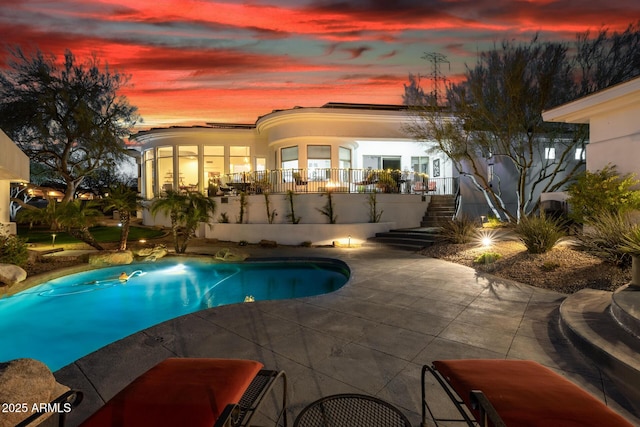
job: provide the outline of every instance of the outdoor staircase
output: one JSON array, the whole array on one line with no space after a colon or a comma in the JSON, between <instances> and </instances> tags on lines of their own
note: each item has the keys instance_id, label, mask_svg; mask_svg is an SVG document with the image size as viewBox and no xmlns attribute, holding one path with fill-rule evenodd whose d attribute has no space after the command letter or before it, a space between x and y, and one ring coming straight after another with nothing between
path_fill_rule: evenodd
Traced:
<instances>
[{"instance_id":1,"label":"outdoor staircase","mask_svg":"<svg viewBox=\"0 0 640 427\"><path fill-rule=\"evenodd\" d=\"M640 411L640 333L640 285L628 285L614 292L584 289L566 298L560 308L560 325L564 334L575 347L592 360L609 376L639 413Z\"/></svg>"},{"instance_id":2,"label":"outdoor staircase","mask_svg":"<svg viewBox=\"0 0 640 427\"><path fill-rule=\"evenodd\" d=\"M441 226L443 222L452 219L455 213L455 195L432 195L430 202L421 223L421 227L437 227Z\"/></svg>"},{"instance_id":3,"label":"outdoor staircase","mask_svg":"<svg viewBox=\"0 0 640 427\"><path fill-rule=\"evenodd\" d=\"M427 228L409 228L405 229L396 229L385 232L376 233L375 237L368 239L369 242L397 247L398 248L417 251L433 244L437 238L437 234L439 233L439 229Z\"/></svg>"},{"instance_id":4,"label":"outdoor staircase","mask_svg":"<svg viewBox=\"0 0 640 427\"><path fill-rule=\"evenodd\" d=\"M437 240L440 232L440 227L442 223L452 218L455 212L455 196L451 195L431 195L429 204L421 222L421 226L417 228L396 229L385 232L377 233L375 237L368 239L370 243L379 243L406 249L411 250L419 250L431 245Z\"/></svg>"}]
</instances>

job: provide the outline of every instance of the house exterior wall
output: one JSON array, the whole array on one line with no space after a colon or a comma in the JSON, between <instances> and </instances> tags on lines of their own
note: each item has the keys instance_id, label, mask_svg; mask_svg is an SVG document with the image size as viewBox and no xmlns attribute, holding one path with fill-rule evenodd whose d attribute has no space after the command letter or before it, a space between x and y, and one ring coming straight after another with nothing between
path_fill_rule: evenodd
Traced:
<instances>
[{"instance_id":1,"label":"house exterior wall","mask_svg":"<svg viewBox=\"0 0 640 427\"><path fill-rule=\"evenodd\" d=\"M298 148L297 168L304 169L308 166L308 148L312 146L327 145L331 147L330 168L363 168L364 156L395 157L400 159L399 170L412 171L412 157L429 157L429 171L434 169L434 161L438 156L428 155L425 145L409 139L403 129L410 118L403 106L377 109L372 109L322 107L318 108L299 108L275 112L259 118L255 125L238 125L158 129L142 132L131 137L141 148L141 194L147 199L151 199L167 188L187 187L192 190L207 192L208 180L204 162L203 152L206 147L225 146L224 167L215 172L222 175L231 173L229 166L229 151L238 146L250 147L249 166L252 171L263 169L277 170L282 168L282 149L294 146ZM198 179L190 178L184 180L176 150L180 147L198 147ZM344 167L339 154L341 147L351 151L351 164ZM450 176L451 170L440 159L439 177ZM172 160L159 158L164 147L173 147Z\"/></svg>"},{"instance_id":2,"label":"house exterior wall","mask_svg":"<svg viewBox=\"0 0 640 427\"><path fill-rule=\"evenodd\" d=\"M616 165L618 172L622 174L633 173L640 177L640 137L640 101L638 104L629 106L606 113L596 115L590 118L590 142L587 148L587 169L591 171L601 170L609 163Z\"/></svg>"},{"instance_id":3,"label":"house exterior wall","mask_svg":"<svg viewBox=\"0 0 640 427\"><path fill-rule=\"evenodd\" d=\"M0 198L3 202L0 208L0 224L8 228L10 233L15 234L16 230L15 223L10 222L10 184L13 182L28 182L30 178L30 168L29 159L15 144L5 133L0 130L0 153L3 153L0 157Z\"/></svg>"},{"instance_id":4,"label":"house exterior wall","mask_svg":"<svg viewBox=\"0 0 640 427\"><path fill-rule=\"evenodd\" d=\"M640 164L637 160L640 155L640 78L636 78L627 82L619 84L544 112L543 117L546 121L589 124L590 138L586 150L587 169L591 171L600 170L608 164L615 165L620 174L632 173L640 177Z\"/></svg>"}]
</instances>

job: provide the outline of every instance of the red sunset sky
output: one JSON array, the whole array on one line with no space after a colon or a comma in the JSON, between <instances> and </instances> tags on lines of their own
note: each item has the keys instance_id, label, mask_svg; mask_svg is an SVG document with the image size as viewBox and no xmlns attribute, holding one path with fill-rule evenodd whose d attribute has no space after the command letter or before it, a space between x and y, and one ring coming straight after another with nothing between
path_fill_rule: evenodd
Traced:
<instances>
[{"instance_id":1,"label":"red sunset sky","mask_svg":"<svg viewBox=\"0 0 640 427\"><path fill-rule=\"evenodd\" d=\"M446 54L451 66L442 68L454 79L464 72L464 63L473 64L477 53L505 39L528 40L537 32L548 40L574 40L576 33L588 30L596 32L604 26L612 30L622 30L640 18L640 2L636 0L420 0L259 0L243 1L143 0L0 0L0 26L3 42L9 46L19 46L28 51L35 48L60 56L69 48L79 59L93 53L114 68L131 76L131 85L122 93L137 107L144 121L139 128L214 122L252 123L260 116L277 109L287 109L296 106L320 106L328 102L381 103L399 104L409 73L427 75L430 66L422 57L426 51ZM0 67L6 67L7 52L0 52Z\"/></svg>"}]
</instances>

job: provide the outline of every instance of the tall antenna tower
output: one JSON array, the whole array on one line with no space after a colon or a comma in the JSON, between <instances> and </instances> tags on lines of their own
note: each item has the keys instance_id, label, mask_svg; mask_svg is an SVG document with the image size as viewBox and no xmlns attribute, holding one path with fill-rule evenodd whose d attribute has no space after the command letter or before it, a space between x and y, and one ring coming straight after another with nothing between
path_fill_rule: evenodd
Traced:
<instances>
[{"instance_id":1,"label":"tall antenna tower","mask_svg":"<svg viewBox=\"0 0 640 427\"><path fill-rule=\"evenodd\" d=\"M431 63L431 72L429 75L432 82L432 89L431 96L436 106L441 105L441 101L445 91L440 89L442 85L446 90L446 84L448 80L441 71L441 64L447 64L450 71L450 63L445 55L437 52L427 52L421 57Z\"/></svg>"}]
</instances>

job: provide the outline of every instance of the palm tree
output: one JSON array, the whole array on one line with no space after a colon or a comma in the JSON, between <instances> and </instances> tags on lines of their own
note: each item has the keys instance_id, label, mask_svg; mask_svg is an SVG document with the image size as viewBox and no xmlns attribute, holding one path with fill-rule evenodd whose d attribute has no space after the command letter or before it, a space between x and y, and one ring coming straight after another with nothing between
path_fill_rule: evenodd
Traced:
<instances>
[{"instance_id":1,"label":"palm tree","mask_svg":"<svg viewBox=\"0 0 640 427\"><path fill-rule=\"evenodd\" d=\"M151 214L155 216L157 213L161 212L169 216L174 243L176 253L184 253L191 238L195 236L196 229L200 222L209 222L214 213L216 208L215 201L198 192L194 192L180 193L175 191L169 190L164 197L156 199L152 204L150 210ZM182 233L182 241L180 239Z\"/></svg>"},{"instance_id":2,"label":"palm tree","mask_svg":"<svg viewBox=\"0 0 640 427\"><path fill-rule=\"evenodd\" d=\"M127 249L127 241L129 233L131 220L131 213L140 208L142 199L135 191L121 183L120 185L110 188L107 196L104 200L104 210L108 210L113 209L118 210L120 216L121 230L119 246L118 250L123 251Z\"/></svg>"},{"instance_id":3,"label":"palm tree","mask_svg":"<svg viewBox=\"0 0 640 427\"><path fill-rule=\"evenodd\" d=\"M57 202L54 198L49 198L48 203L45 208L40 208L24 203L20 203L23 208L17 213L16 221L20 223L29 223L31 228L34 223L37 223L49 226L51 231L58 231L62 229L60 222L63 215L61 207L62 203Z\"/></svg>"},{"instance_id":4,"label":"palm tree","mask_svg":"<svg viewBox=\"0 0 640 427\"><path fill-rule=\"evenodd\" d=\"M95 225L98 219L102 217L102 213L98 208L98 203L92 201L84 202L78 199L67 202L61 202L58 208L61 214L59 221L60 225L72 236L99 250L103 250L103 248L95 239L89 230L91 226Z\"/></svg>"}]
</instances>

